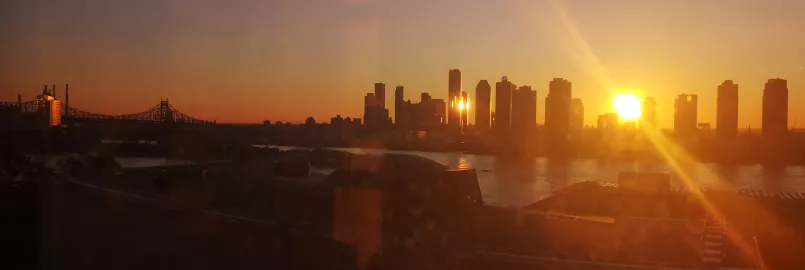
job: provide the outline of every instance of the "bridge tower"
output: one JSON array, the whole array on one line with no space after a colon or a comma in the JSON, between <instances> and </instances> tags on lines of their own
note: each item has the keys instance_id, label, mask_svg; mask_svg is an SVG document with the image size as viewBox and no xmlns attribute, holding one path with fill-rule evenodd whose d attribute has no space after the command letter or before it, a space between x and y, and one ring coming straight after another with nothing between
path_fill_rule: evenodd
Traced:
<instances>
[{"instance_id":1,"label":"bridge tower","mask_svg":"<svg viewBox=\"0 0 805 270\"><path fill-rule=\"evenodd\" d=\"M174 121L174 113L169 104L169 101L166 99L160 101L160 109L159 107L161 117L160 121L166 123L173 123Z\"/></svg>"}]
</instances>

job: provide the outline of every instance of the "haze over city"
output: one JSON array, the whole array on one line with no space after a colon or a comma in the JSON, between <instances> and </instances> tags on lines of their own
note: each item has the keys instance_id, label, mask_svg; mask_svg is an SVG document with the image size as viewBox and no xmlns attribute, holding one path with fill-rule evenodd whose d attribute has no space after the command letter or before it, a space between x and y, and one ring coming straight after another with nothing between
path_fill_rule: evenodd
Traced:
<instances>
[{"instance_id":1,"label":"haze over city","mask_svg":"<svg viewBox=\"0 0 805 270\"><path fill-rule=\"evenodd\" d=\"M573 82L573 96L585 101L585 124L594 125L599 114L611 111L610 98L623 92L656 99L659 126L667 129L673 125L673 99L679 94L698 94L698 121L715 124L716 87L724 80L734 80L740 87L739 127L760 127L762 86L770 77L789 80L789 127L804 115L805 61L805 17L801 16L805 3L797 1L632 1L501 1L490 6L489 1L243 1L80 1L11 1L0 4L0 21L5 42L0 45L4 61L0 62L0 100L15 100L18 93L29 100L44 83L71 84L74 106L108 114L140 112L159 98L166 98L189 115L221 122L302 121L309 116L323 121L335 115L362 117L364 93L371 92L374 82L406 86L405 98L418 102L420 92L428 92L435 98L447 99L448 69L461 69L463 90L475 97L475 85L482 79L497 83L503 75L517 85L528 85L537 91L537 122L544 122L544 101L550 79L560 76ZM385 102L390 105L394 101L389 94ZM476 118L470 110L470 123Z\"/></svg>"}]
</instances>

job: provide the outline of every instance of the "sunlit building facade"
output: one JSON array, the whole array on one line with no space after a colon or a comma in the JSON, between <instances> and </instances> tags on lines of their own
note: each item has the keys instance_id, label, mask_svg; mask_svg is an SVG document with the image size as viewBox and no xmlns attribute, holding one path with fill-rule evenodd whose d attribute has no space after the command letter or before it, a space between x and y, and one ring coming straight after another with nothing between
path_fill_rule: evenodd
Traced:
<instances>
[{"instance_id":1,"label":"sunlit building facade","mask_svg":"<svg viewBox=\"0 0 805 270\"><path fill-rule=\"evenodd\" d=\"M470 104L469 100L468 93L462 90L461 94L461 98L459 102L459 110L461 118L461 126L462 130L466 129L469 123L468 122L469 116L468 118L470 107L472 107L468 104Z\"/></svg>"}]
</instances>

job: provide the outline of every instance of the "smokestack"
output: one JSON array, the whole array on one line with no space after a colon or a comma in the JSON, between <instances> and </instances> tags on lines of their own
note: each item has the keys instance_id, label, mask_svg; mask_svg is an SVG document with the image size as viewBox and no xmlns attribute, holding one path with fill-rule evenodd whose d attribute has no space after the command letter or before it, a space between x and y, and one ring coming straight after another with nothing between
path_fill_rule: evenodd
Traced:
<instances>
[{"instance_id":1,"label":"smokestack","mask_svg":"<svg viewBox=\"0 0 805 270\"><path fill-rule=\"evenodd\" d=\"M43 87L42 94L42 95L46 95L48 90L46 83Z\"/></svg>"},{"instance_id":2,"label":"smokestack","mask_svg":"<svg viewBox=\"0 0 805 270\"><path fill-rule=\"evenodd\" d=\"M56 98L56 91L55 84L53 84L52 87L52 95L54 98L55 100Z\"/></svg>"},{"instance_id":3,"label":"smokestack","mask_svg":"<svg viewBox=\"0 0 805 270\"><path fill-rule=\"evenodd\" d=\"M21 103L21 94L18 94L18 103L22 104Z\"/></svg>"}]
</instances>

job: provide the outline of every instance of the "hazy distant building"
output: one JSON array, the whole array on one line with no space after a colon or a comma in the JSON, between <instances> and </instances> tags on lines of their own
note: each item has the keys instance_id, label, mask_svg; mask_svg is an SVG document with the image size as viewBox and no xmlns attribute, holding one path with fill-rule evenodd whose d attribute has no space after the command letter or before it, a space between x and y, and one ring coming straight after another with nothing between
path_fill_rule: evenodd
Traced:
<instances>
[{"instance_id":1,"label":"hazy distant building","mask_svg":"<svg viewBox=\"0 0 805 270\"><path fill-rule=\"evenodd\" d=\"M765 85L763 93L762 116L762 133L764 136L769 135L779 135L787 132L788 114L788 89L786 80L777 78L778 79L769 79Z\"/></svg>"},{"instance_id":2,"label":"hazy distant building","mask_svg":"<svg viewBox=\"0 0 805 270\"><path fill-rule=\"evenodd\" d=\"M685 94L681 94L676 98L675 102L674 125L674 131L678 138L688 140L696 139L695 138L698 132L697 123L697 95Z\"/></svg>"},{"instance_id":3,"label":"hazy distant building","mask_svg":"<svg viewBox=\"0 0 805 270\"><path fill-rule=\"evenodd\" d=\"M481 80L476 87L476 100L474 105L475 115L475 125L478 131L484 134L490 129L491 125L490 115L491 95L491 87L487 80Z\"/></svg>"},{"instance_id":4,"label":"hazy distant building","mask_svg":"<svg viewBox=\"0 0 805 270\"><path fill-rule=\"evenodd\" d=\"M460 102L460 98L462 86L461 80L461 71L457 69L450 69L449 72L448 99L449 105L448 117L447 124L457 129L460 128L460 111L458 107L458 103Z\"/></svg>"},{"instance_id":5,"label":"hazy distant building","mask_svg":"<svg viewBox=\"0 0 805 270\"><path fill-rule=\"evenodd\" d=\"M738 124L738 85L731 80L727 80L717 87L717 108L716 131L717 138L729 138L737 136Z\"/></svg>"},{"instance_id":6,"label":"hazy distant building","mask_svg":"<svg viewBox=\"0 0 805 270\"><path fill-rule=\"evenodd\" d=\"M617 113L606 113L608 114L599 115L597 120L597 128L603 142L611 142L616 136L618 132L619 124L619 119Z\"/></svg>"},{"instance_id":7,"label":"hazy distant building","mask_svg":"<svg viewBox=\"0 0 805 270\"><path fill-rule=\"evenodd\" d=\"M581 134L584 127L584 106L582 100L579 98L572 98L571 102L569 134L571 141L580 141Z\"/></svg>"},{"instance_id":8,"label":"hazy distant building","mask_svg":"<svg viewBox=\"0 0 805 270\"><path fill-rule=\"evenodd\" d=\"M504 76L501 81L496 83L495 95L496 99L495 104L495 124L493 128L498 139L502 140L506 140L510 134L511 120L512 94L516 86Z\"/></svg>"},{"instance_id":9,"label":"hazy distant building","mask_svg":"<svg viewBox=\"0 0 805 270\"><path fill-rule=\"evenodd\" d=\"M399 127L404 127L405 123L404 119L406 114L406 111L404 97L404 86L396 86L395 91L395 120L394 118L395 124Z\"/></svg>"},{"instance_id":10,"label":"hazy distant building","mask_svg":"<svg viewBox=\"0 0 805 270\"><path fill-rule=\"evenodd\" d=\"M385 85L386 84L378 82L380 83L375 83L374 95L377 101L377 105L381 108L385 109Z\"/></svg>"},{"instance_id":11,"label":"hazy distant building","mask_svg":"<svg viewBox=\"0 0 805 270\"><path fill-rule=\"evenodd\" d=\"M640 128L645 128L649 127L657 129L657 119L656 104L655 100L651 97L646 97L643 102L642 107L642 114L640 118L639 123Z\"/></svg>"},{"instance_id":12,"label":"hazy distant building","mask_svg":"<svg viewBox=\"0 0 805 270\"><path fill-rule=\"evenodd\" d=\"M511 118L511 131L513 135L519 138L524 138L532 135L536 127L537 99L536 101L537 91L532 90L530 86L520 86L518 89L514 90L512 95Z\"/></svg>"},{"instance_id":13,"label":"hazy distant building","mask_svg":"<svg viewBox=\"0 0 805 270\"><path fill-rule=\"evenodd\" d=\"M570 108L572 96L572 83L566 79L560 78L554 78L549 84L549 92L546 98L545 111L545 127L547 135L547 141L549 154L558 154L565 148L568 141L570 118Z\"/></svg>"},{"instance_id":14,"label":"hazy distant building","mask_svg":"<svg viewBox=\"0 0 805 270\"><path fill-rule=\"evenodd\" d=\"M462 107L460 111L461 119L461 124L462 130L466 128L468 125L468 116L470 107L469 102L469 98L467 92L463 91L461 93L461 101Z\"/></svg>"}]
</instances>

